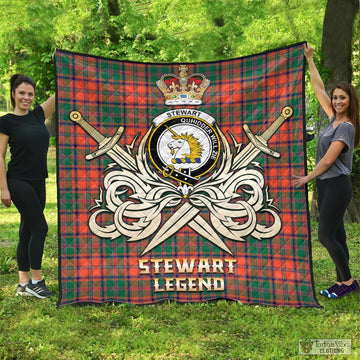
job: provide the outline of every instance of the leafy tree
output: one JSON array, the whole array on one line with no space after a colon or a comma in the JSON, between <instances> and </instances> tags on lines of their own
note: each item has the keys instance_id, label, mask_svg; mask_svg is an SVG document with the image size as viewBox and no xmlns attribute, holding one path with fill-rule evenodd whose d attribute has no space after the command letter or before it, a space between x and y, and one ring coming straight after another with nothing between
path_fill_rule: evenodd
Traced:
<instances>
[{"instance_id":1,"label":"leafy tree","mask_svg":"<svg viewBox=\"0 0 360 360\"><path fill-rule=\"evenodd\" d=\"M311 42L316 44L319 43L322 29L322 20L326 4L326 0L320 0L316 1L308 0L273 0L264 2L261 16L256 16L248 26L244 27L244 37L240 48L241 54L250 54L298 42L305 41Z\"/></svg>"},{"instance_id":2,"label":"leafy tree","mask_svg":"<svg viewBox=\"0 0 360 360\"><path fill-rule=\"evenodd\" d=\"M5 86L3 86L4 91L8 91L8 83L10 74L17 72L24 72L32 76L38 81L39 87L38 95L40 99L46 97L54 88L53 70L50 65L51 63L51 55L53 51L52 39L53 31L52 21L56 13L55 2L52 0L39 0L35 1L9 1L1 2L2 17L0 29L0 65L1 67L0 78Z\"/></svg>"},{"instance_id":3,"label":"leafy tree","mask_svg":"<svg viewBox=\"0 0 360 360\"><path fill-rule=\"evenodd\" d=\"M2 0L1 4L3 12L0 20L1 80L7 78L11 72L24 70L38 80L41 88L49 89L54 86L51 63L51 56L55 47L67 50L120 59L159 62L193 62L238 57L308 39L318 43L320 38L321 21L315 10L325 9L325 0L271 0L155 0L32 0L26 1Z\"/></svg>"}]
</instances>

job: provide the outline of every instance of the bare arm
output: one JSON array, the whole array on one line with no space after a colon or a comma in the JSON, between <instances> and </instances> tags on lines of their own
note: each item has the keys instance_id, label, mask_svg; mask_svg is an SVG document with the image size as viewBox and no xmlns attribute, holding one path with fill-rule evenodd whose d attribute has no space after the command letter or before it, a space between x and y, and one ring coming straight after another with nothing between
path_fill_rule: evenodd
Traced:
<instances>
[{"instance_id":1,"label":"bare arm","mask_svg":"<svg viewBox=\"0 0 360 360\"><path fill-rule=\"evenodd\" d=\"M314 49L305 45L304 50L304 54L307 59L310 73L311 83L316 96L320 104L324 110L326 114L330 117L334 115L334 112L332 107L331 100L327 93L326 93L324 84L314 62L313 57Z\"/></svg>"},{"instance_id":2,"label":"bare arm","mask_svg":"<svg viewBox=\"0 0 360 360\"><path fill-rule=\"evenodd\" d=\"M7 183L6 172L5 158L7 149L8 141L9 137L6 135L2 133L0 133L0 187L1 201L5 206L10 207L11 203L11 198Z\"/></svg>"},{"instance_id":3,"label":"bare arm","mask_svg":"<svg viewBox=\"0 0 360 360\"><path fill-rule=\"evenodd\" d=\"M307 176L297 177L294 183L295 187L299 187L304 185L325 172L325 171L329 169L346 146L342 141L333 141L330 146L323 158L322 158L311 172Z\"/></svg>"},{"instance_id":4,"label":"bare arm","mask_svg":"<svg viewBox=\"0 0 360 360\"><path fill-rule=\"evenodd\" d=\"M55 109L55 95L53 95L45 101L41 106L43 109L45 116L46 119L50 117L54 113Z\"/></svg>"}]
</instances>

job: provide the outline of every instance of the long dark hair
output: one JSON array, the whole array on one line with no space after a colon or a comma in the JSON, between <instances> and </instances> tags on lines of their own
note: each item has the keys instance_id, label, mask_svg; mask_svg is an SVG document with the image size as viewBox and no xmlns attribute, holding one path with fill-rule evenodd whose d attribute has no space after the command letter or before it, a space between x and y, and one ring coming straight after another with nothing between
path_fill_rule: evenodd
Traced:
<instances>
[{"instance_id":1,"label":"long dark hair","mask_svg":"<svg viewBox=\"0 0 360 360\"><path fill-rule=\"evenodd\" d=\"M10 80L10 87L11 103L14 109L15 107L15 100L13 96L13 93L20 84L24 83L29 84L34 87L34 92L36 88L36 84L34 80L27 76L22 74L16 74L12 76Z\"/></svg>"},{"instance_id":2,"label":"long dark hair","mask_svg":"<svg viewBox=\"0 0 360 360\"><path fill-rule=\"evenodd\" d=\"M350 101L348 111L348 116L350 121L355 129L355 148L359 147L360 141L360 125L359 102L359 98L354 88L350 83L346 82L341 82L334 87L330 93L332 99L334 90L338 88L342 90L348 94ZM332 104L334 114L336 112Z\"/></svg>"}]
</instances>

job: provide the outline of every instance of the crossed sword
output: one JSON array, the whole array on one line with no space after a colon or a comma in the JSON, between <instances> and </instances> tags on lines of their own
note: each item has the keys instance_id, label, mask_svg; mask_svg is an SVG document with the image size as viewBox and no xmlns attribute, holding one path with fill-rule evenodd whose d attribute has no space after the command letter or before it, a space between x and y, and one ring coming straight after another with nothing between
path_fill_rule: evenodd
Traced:
<instances>
[{"instance_id":1,"label":"crossed sword","mask_svg":"<svg viewBox=\"0 0 360 360\"><path fill-rule=\"evenodd\" d=\"M158 232L141 253L142 256L166 240L180 230L183 226L187 225L200 235L233 256L232 252L214 230L200 214L200 210L196 208L186 201L163 225ZM76 123L98 143L98 149L92 153L85 156L86 160L91 160L101 155L106 154L123 168L134 171L138 171L135 159L121 147L117 144L125 128L121 125L113 137L106 137L85 120L79 111L72 111L69 116L72 121ZM267 146L268 141L286 120L292 116L293 110L289 105L282 109L281 113L275 121L261 134L253 134L247 124L242 125L245 133L250 141L235 157L233 163L232 170L236 170L247 166L262 152L274 157L279 158L280 154Z\"/></svg>"}]
</instances>

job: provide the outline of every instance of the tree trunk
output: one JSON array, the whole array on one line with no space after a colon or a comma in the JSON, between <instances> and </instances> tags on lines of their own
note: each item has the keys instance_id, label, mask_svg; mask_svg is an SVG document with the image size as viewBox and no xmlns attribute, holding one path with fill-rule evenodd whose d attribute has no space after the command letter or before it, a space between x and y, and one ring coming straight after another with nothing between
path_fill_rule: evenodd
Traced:
<instances>
[{"instance_id":1,"label":"tree trunk","mask_svg":"<svg viewBox=\"0 0 360 360\"><path fill-rule=\"evenodd\" d=\"M351 82L352 74L351 58L352 54L352 47L353 29L356 15L359 9L359 1L355 0L328 0L323 25L322 50L322 59L321 63L323 68L329 70L329 78L325 80L325 88L328 93L338 83L344 81ZM353 176L354 197L352 202L348 208L347 219L356 222L360 221L360 204L358 200L360 185L359 181L355 181L356 177ZM321 108L318 115L322 120L323 124L328 122L327 116ZM360 159L358 165L354 160L354 170L360 167ZM312 217L315 218L317 217L312 210Z\"/></svg>"},{"instance_id":2,"label":"tree trunk","mask_svg":"<svg viewBox=\"0 0 360 360\"><path fill-rule=\"evenodd\" d=\"M109 13L110 18L111 17L115 17L120 15L120 9L119 5L118 0L109 0L107 1ZM119 44L120 38L120 36L118 30L115 26L109 24L108 29L108 31L110 38L111 43L115 44Z\"/></svg>"},{"instance_id":3,"label":"tree trunk","mask_svg":"<svg viewBox=\"0 0 360 360\"><path fill-rule=\"evenodd\" d=\"M351 59L352 51L352 46L353 28L355 17L359 7L359 2L354 0L328 0L323 25L322 52L323 56L322 61L322 65L326 68L330 70L329 77L325 83L326 90L330 90L338 83L342 81L351 81L352 73Z\"/></svg>"}]
</instances>

